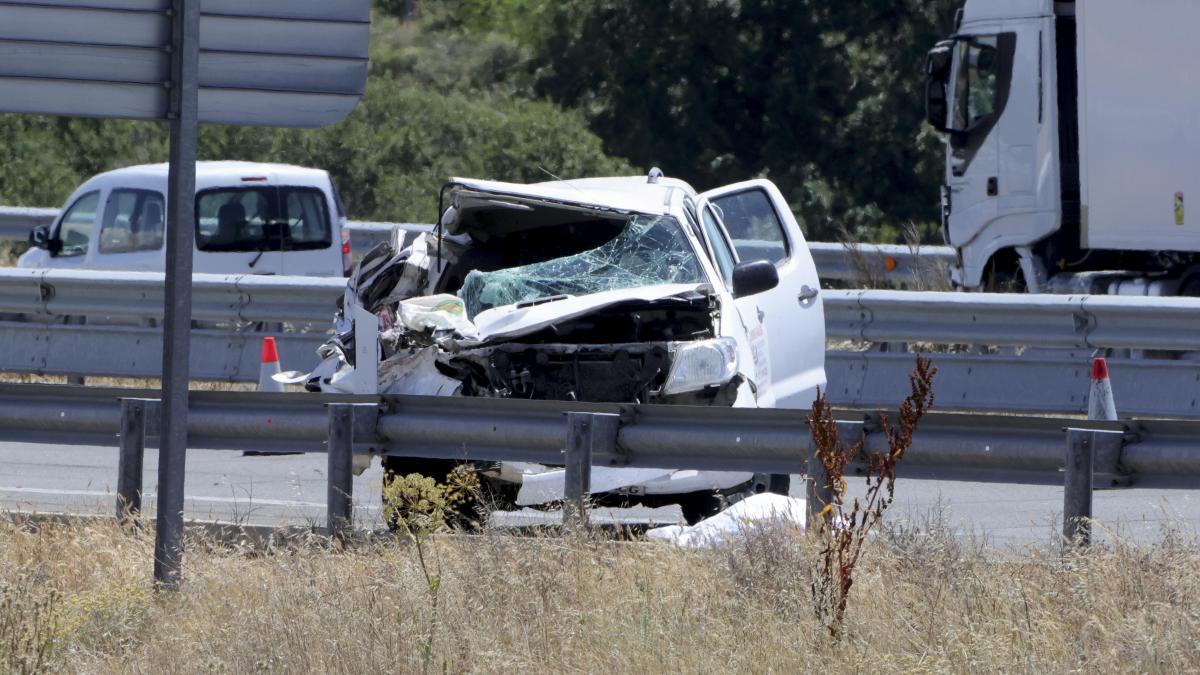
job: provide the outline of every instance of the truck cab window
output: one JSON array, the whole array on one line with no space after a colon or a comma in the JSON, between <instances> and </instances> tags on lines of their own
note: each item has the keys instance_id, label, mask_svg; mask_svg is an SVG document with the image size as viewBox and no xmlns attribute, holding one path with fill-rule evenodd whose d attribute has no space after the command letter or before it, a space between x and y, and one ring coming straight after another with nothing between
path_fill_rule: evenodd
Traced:
<instances>
[{"instance_id":1,"label":"truck cab window","mask_svg":"<svg viewBox=\"0 0 1200 675\"><path fill-rule=\"evenodd\" d=\"M732 194L716 198L711 201L719 211L720 218L731 238L741 262L766 260L779 265L788 258L789 252L787 240L783 226L769 196L761 189L753 188Z\"/></svg>"},{"instance_id":2,"label":"truck cab window","mask_svg":"<svg viewBox=\"0 0 1200 675\"><path fill-rule=\"evenodd\" d=\"M67 210L61 218L57 237L59 244L56 255L60 257L80 256L86 254L92 230L94 226L100 193L96 191L85 194L75 201Z\"/></svg>"},{"instance_id":3,"label":"truck cab window","mask_svg":"<svg viewBox=\"0 0 1200 675\"><path fill-rule=\"evenodd\" d=\"M955 83L955 103L953 129L966 131L995 114L998 88L997 83L997 36L980 36L959 42L959 67Z\"/></svg>"},{"instance_id":4,"label":"truck cab window","mask_svg":"<svg viewBox=\"0 0 1200 675\"><path fill-rule=\"evenodd\" d=\"M164 234L164 199L161 193L146 190L118 189L110 193L105 207L98 245L99 253L106 254L153 250L162 249Z\"/></svg>"}]
</instances>

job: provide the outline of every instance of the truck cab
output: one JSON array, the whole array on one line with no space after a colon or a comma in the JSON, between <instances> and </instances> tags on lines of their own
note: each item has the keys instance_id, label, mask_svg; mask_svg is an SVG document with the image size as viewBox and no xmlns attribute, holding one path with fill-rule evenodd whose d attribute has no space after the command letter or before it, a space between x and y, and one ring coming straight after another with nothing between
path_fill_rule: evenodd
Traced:
<instances>
[{"instance_id":1,"label":"truck cab","mask_svg":"<svg viewBox=\"0 0 1200 675\"><path fill-rule=\"evenodd\" d=\"M198 162L196 170L196 199L194 269L196 273L343 276L348 270L350 259L348 232L344 229L345 215L334 184L326 171L286 165L242 162ZM34 247L20 258L18 266L38 268L147 271L165 270L165 228L167 208L167 164L132 166L100 174L88 180L71 195L53 225L36 228L29 238Z\"/></svg>"},{"instance_id":2,"label":"truck cab","mask_svg":"<svg viewBox=\"0 0 1200 675\"><path fill-rule=\"evenodd\" d=\"M1200 56L1200 47L1191 32L1200 20L1200 5L1193 3L1130 3L1123 0L1007 0L968 0L960 12L955 33L933 47L927 58L926 106L928 123L946 134L945 180L941 190L943 236L959 255L951 274L954 285L969 290L1016 290L1034 292L1200 295L1200 233L1185 214L1184 199L1200 189L1200 138L1195 131L1200 114L1200 98L1181 73Z\"/></svg>"}]
</instances>

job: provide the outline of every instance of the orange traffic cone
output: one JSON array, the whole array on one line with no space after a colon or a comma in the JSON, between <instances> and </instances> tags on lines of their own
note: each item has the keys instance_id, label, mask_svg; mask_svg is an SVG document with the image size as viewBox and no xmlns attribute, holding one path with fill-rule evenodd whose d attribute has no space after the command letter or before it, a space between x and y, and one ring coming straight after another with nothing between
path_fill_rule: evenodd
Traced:
<instances>
[{"instance_id":1,"label":"orange traffic cone","mask_svg":"<svg viewBox=\"0 0 1200 675\"><path fill-rule=\"evenodd\" d=\"M285 391L283 383L274 380L273 376L280 373L281 369L276 343L274 337L264 337L263 342L259 384L259 391L270 392L281 392Z\"/></svg>"},{"instance_id":2,"label":"orange traffic cone","mask_svg":"<svg viewBox=\"0 0 1200 675\"><path fill-rule=\"evenodd\" d=\"M1093 361L1093 370L1090 390L1088 400L1088 420L1114 420L1118 419L1106 361L1105 357L1095 357Z\"/></svg>"}]
</instances>

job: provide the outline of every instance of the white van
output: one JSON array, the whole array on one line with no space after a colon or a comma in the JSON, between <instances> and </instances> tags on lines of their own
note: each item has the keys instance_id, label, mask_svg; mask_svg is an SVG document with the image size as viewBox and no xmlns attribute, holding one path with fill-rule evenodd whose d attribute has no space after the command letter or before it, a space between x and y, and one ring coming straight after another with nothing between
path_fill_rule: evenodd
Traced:
<instances>
[{"instance_id":1,"label":"white van","mask_svg":"<svg viewBox=\"0 0 1200 675\"><path fill-rule=\"evenodd\" d=\"M323 170L286 165L226 161L196 163L196 219L194 269L196 273L343 276L349 271L351 256L344 210L329 173ZM165 266L164 225L166 220L167 164L132 166L97 175L76 189L52 226L38 226L29 236L33 247L18 260L19 267L104 270L163 271Z\"/></svg>"}]
</instances>

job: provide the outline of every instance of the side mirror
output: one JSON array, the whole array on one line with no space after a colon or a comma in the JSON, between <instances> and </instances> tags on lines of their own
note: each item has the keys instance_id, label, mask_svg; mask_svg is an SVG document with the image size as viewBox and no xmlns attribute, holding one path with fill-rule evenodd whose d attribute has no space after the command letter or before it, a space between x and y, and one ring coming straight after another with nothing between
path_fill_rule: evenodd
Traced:
<instances>
[{"instance_id":1,"label":"side mirror","mask_svg":"<svg viewBox=\"0 0 1200 675\"><path fill-rule=\"evenodd\" d=\"M777 270L773 264L765 259L739 263L734 267L732 277L733 287L732 291L735 298L747 297L773 289L778 285L779 279Z\"/></svg>"},{"instance_id":2,"label":"side mirror","mask_svg":"<svg viewBox=\"0 0 1200 675\"><path fill-rule=\"evenodd\" d=\"M939 131L947 131L948 107L945 82L931 79L926 82L926 121L935 129Z\"/></svg>"},{"instance_id":3,"label":"side mirror","mask_svg":"<svg viewBox=\"0 0 1200 675\"><path fill-rule=\"evenodd\" d=\"M30 245L37 248L46 249L50 248L50 236L49 227L45 225L38 225L32 229L28 237L28 241Z\"/></svg>"},{"instance_id":4,"label":"side mirror","mask_svg":"<svg viewBox=\"0 0 1200 675\"><path fill-rule=\"evenodd\" d=\"M946 131L949 110L947 98L947 83L949 79L953 57L953 53L956 42L952 40L943 40L928 52L925 65L926 77L926 121L937 130Z\"/></svg>"}]
</instances>

